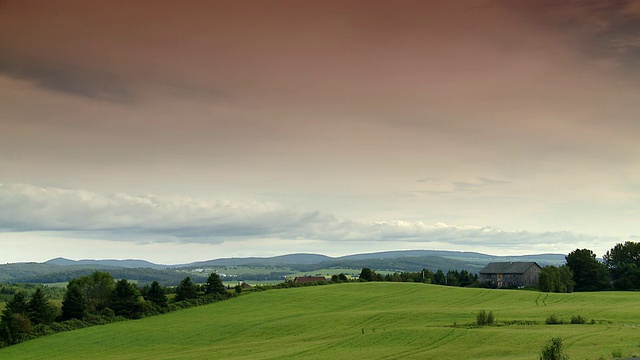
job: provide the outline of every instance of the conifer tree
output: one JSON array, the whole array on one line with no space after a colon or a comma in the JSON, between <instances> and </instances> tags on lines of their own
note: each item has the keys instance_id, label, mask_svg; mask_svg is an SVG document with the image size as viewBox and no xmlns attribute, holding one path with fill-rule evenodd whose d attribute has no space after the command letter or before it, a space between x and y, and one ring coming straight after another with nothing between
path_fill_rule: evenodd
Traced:
<instances>
[{"instance_id":1,"label":"conifer tree","mask_svg":"<svg viewBox=\"0 0 640 360\"><path fill-rule=\"evenodd\" d=\"M162 308L167 306L167 298L165 292L162 288L157 281L153 281L150 286L147 295L145 299L151 302L155 305Z\"/></svg>"},{"instance_id":2,"label":"conifer tree","mask_svg":"<svg viewBox=\"0 0 640 360\"><path fill-rule=\"evenodd\" d=\"M209 276L205 285L205 294L207 295L214 294L218 294L224 296L228 294L228 293L220 277L217 273L211 273Z\"/></svg>"},{"instance_id":3,"label":"conifer tree","mask_svg":"<svg viewBox=\"0 0 640 360\"><path fill-rule=\"evenodd\" d=\"M74 319L80 319L84 318L86 311L86 306L84 297L80 286L72 282L70 282L67 288L62 305L62 316L63 320Z\"/></svg>"},{"instance_id":4,"label":"conifer tree","mask_svg":"<svg viewBox=\"0 0 640 360\"><path fill-rule=\"evenodd\" d=\"M186 277L186 278L182 280L176 289L176 294L175 301L181 301L189 299L195 299L198 297L197 286L191 281L190 277Z\"/></svg>"},{"instance_id":5,"label":"conifer tree","mask_svg":"<svg viewBox=\"0 0 640 360\"><path fill-rule=\"evenodd\" d=\"M50 324L53 320L53 313L52 309L41 288L37 288L36 290L27 304L28 316L30 320L33 325L42 324Z\"/></svg>"},{"instance_id":6,"label":"conifer tree","mask_svg":"<svg viewBox=\"0 0 640 360\"><path fill-rule=\"evenodd\" d=\"M123 316L129 318L140 318L142 311L142 305L138 299L140 295L135 285L136 284L129 283L126 279L122 279L117 281L111 297L111 303L112 309L116 315Z\"/></svg>"},{"instance_id":7,"label":"conifer tree","mask_svg":"<svg viewBox=\"0 0 640 360\"><path fill-rule=\"evenodd\" d=\"M0 342L3 342L7 344L13 344L19 342L20 335L31 332L31 323L28 317L28 311L27 302L23 293L18 291L14 296L6 305L5 309L0 317Z\"/></svg>"}]
</instances>

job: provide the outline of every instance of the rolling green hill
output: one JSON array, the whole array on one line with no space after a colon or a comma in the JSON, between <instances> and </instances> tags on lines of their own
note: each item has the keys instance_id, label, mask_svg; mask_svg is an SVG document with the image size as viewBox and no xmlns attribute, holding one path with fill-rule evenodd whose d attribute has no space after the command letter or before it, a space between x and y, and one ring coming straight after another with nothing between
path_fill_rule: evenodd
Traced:
<instances>
[{"instance_id":1,"label":"rolling green hill","mask_svg":"<svg viewBox=\"0 0 640 360\"><path fill-rule=\"evenodd\" d=\"M554 336L562 336L572 359L611 359L614 352L629 357L640 354L640 293L616 292L557 294L542 294L537 292L459 288L409 283L349 283L336 285L275 290L245 295L231 300L140 320L111 324L44 337L0 350L0 359L75 359L81 358L110 359L428 359L536 359L543 344ZM552 314L565 319L578 315L595 320L596 324L570 325L544 325L545 318ZM479 328L467 326L475 321L475 315L481 309L492 310L501 325ZM536 321L537 325L505 325L504 321Z\"/></svg>"}]
</instances>

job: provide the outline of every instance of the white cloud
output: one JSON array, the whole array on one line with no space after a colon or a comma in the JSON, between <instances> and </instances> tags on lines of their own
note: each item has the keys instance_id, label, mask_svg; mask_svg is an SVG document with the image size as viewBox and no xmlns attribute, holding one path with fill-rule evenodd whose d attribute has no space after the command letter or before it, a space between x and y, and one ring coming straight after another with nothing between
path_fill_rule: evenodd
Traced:
<instances>
[{"instance_id":1,"label":"white cloud","mask_svg":"<svg viewBox=\"0 0 640 360\"><path fill-rule=\"evenodd\" d=\"M278 204L261 202L207 201L186 197L163 197L151 195L141 195L117 194L105 195L85 190L75 190L19 184L0 185L0 230L7 232L47 232L69 237L78 236L110 240L122 240L139 243L172 242L188 244L233 242L241 240L276 239L295 241L316 240L326 244L383 243L419 247L431 244L437 244L454 249L483 249L516 249L533 251L537 249L570 248L599 239L567 232L532 233L528 232L509 232L489 227L457 226L440 223L430 224L420 221L389 220L369 223L344 219L329 213L284 207Z\"/></svg>"}]
</instances>

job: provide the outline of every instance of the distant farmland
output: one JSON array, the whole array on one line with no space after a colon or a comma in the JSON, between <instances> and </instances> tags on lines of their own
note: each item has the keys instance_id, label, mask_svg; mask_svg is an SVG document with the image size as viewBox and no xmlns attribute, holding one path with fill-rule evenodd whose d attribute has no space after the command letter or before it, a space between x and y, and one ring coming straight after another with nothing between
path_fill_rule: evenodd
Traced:
<instances>
[{"instance_id":1,"label":"distant farmland","mask_svg":"<svg viewBox=\"0 0 640 360\"><path fill-rule=\"evenodd\" d=\"M0 350L0 359L73 359L82 358L119 359L182 359L205 358L228 359L448 359L537 359L540 349L545 342L555 336L563 337L571 359L611 359L613 353L631 357L640 353L640 293L618 292L551 294L528 291L459 288L411 283L349 283L335 285L275 290L245 295L231 300L145 319L100 326L44 337ZM479 310L493 311L500 325L479 328L472 326ZM578 315L596 324L566 325L545 325L545 319L552 314L566 320Z\"/></svg>"}]
</instances>

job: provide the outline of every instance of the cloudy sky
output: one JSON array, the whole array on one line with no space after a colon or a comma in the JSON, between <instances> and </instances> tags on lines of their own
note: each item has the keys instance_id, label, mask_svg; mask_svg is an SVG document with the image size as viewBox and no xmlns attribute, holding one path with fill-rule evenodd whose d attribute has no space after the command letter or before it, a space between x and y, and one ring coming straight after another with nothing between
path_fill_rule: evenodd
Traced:
<instances>
[{"instance_id":1,"label":"cloudy sky","mask_svg":"<svg viewBox=\"0 0 640 360\"><path fill-rule=\"evenodd\" d=\"M0 263L68 258L141 258L156 262L177 263L215 258L309 252L331 255L399 249L471 250L494 254L565 253L579 247L592 249L600 256L618 242L640 240L640 1L601 0L337 1L50 1L2 0L0 8Z\"/></svg>"}]
</instances>

